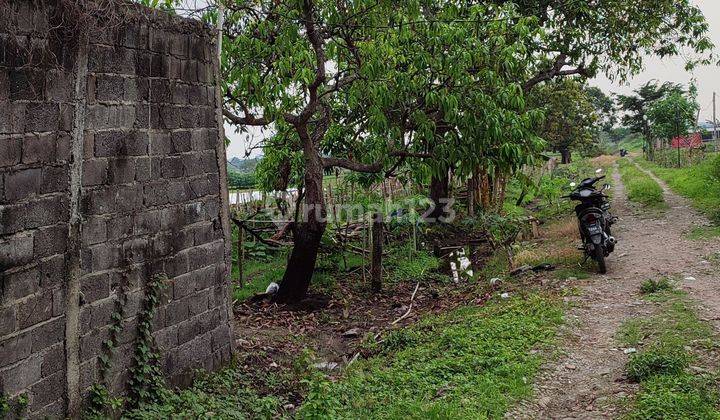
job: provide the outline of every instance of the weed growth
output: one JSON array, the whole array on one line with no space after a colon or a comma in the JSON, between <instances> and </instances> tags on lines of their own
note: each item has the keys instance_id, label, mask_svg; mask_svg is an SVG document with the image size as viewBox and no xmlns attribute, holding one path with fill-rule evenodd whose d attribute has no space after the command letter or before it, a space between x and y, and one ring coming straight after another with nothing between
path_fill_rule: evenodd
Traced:
<instances>
[{"instance_id":1,"label":"weed growth","mask_svg":"<svg viewBox=\"0 0 720 420\"><path fill-rule=\"evenodd\" d=\"M641 292L644 294L649 294L656 293L662 291L668 291L673 289L673 285L668 278L662 278L659 280L649 279L643 282L641 286Z\"/></svg>"},{"instance_id":2,"label":"weed growth","mask_svg":"<svg viewBox=\"0 0 720 420\"><path fill-rule=\"evenodd\" d=\"M663 195L662 189L658 183L645 173L640 170L632 163L626 159L620 159L619 164L620 174L628 192L628 198L632 201L640 204L646 207L657 208L662 208L666 206Z\"/></svg>"},{"instance_id":3,"label":"weed growth","mask_svg":"<svg viewBox=\"0 0 720 420\"><path fill-rule=\"evenodd\" d=\"M341 380L332 384L321 378L314 378L310 384L311 392L299 412L299 418L500 418L512 403L529 395L532 389L531 381L541 362L540 355L529 352L534 348L548 344L552 341L562 316L561 307L555 300L535 294L524 297L518 297L505 301L492 301L482 307L466 307L439 317L428 318L409 330L389 336L383 352L376 356L353 365Z\"/></svg>"},{"instance_id":4,"label":"weed growth","mask_svg":"<svg viewBox=\"0 0 720 420\"><path fill-rule=\"evenodd\" d=\"M688 368L691 364L701 365L712 356L709 351L714 345L713 330L708 324L700 321L692 304L682 292L665 287L657 288L657 284L670 284L657 281L652 288L656 291L646 293L645 298L659 304L659 312L653 316L631 320L623 325L620 332L620 341L625 345L639 348L639 352L631 356L627 365L627 375L629 379L640 383L640 390L634 399L628 415L629 419L692 418L720 418L720 412L717 407L720 402L714 377L710 375L692 374Z\"/></svg>"}]
</instances>

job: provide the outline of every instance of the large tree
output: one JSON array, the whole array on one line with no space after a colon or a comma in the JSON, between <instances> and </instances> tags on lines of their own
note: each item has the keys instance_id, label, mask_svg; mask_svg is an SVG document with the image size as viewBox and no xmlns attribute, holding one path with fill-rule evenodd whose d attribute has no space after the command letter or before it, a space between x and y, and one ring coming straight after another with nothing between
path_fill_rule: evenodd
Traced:
<instances>
[{"instance_id":1,"label":"large tree","mask_svg":"<svg viewBox=\"0 0 720 420\"><path fill-rule=\"evenodd\" d=\"M425 164L413 167L431 175L431 196L436 199L448 194L448 173L472 178L500 202L505 178L516 168L530 161L541 143L533 133L539 114L526 108L523 93L556 77L575 75L589 76L600 70L619 78L640 70L643 54L675 55L684 47L701 54L712 46L706 38L707 26L701 14L685 0L640 1L550 0L504 1L488 2L448 0L411 0L403 2L376 0L227 0L223 57L223 88L227 98L225 117L238 127L259 126L270 128L276 133L266 144L266 152L277 171L276 187L287 186L292 174L301 174L305 208L293 229L294 245L277 299L285 302L304 297L312 276L320 240L326 227L322 185L323 171L336 167L373 174L390 175L406 159L420 159Z\"/></svg>"},{"instance_id":2,"label":"large tree","mask_svg":"<svg viewBox=\"0 0 720 420\"><path fill-rule=\"evenodd\" d=\"M583 84L575 79L561 79L543 84L533 91L532 97L535 105L545 110L545 122L540 134L553 150L561 154L563 164L571 163L571 153L573 149L590 143L593 139L598 119L595 109Z\"/></svg>"},{"instance_id":3,"label":"large tree","mask_svg":"<svg viewBox=\"0 0 720 420\"><path fill-rule=\"evenodd\" d=\"M624 80L642 70L644 58L650 56L664 57L681 56L686 60L687 67L691 68L698 64L711 62L713 45L709 38L709 26L700 9L690 0L571 0L493 0L500 4L515 3L521 16L535 16L547 35L536 40L531 47L536 56L536 71L525 83L525 89L529 90L538 84L557 77L577 75L590 78L600 72L615 80Z\"/></svg>"},{"instance_id":4,"label":"large tree","mask_svg":"<svg viewBox=\"0 0 720 420\"><path fill-rule=\"evenodd\" d=\"M454 2L420 1L400 4L368 0L355 2L310 0L237 2L228 6L223 68L227 102L224 116L236 125L272 127L276 133L265 145L267 161L279 176L273 187L285 188L296 168L301 172L304 206L293 228L294 245L276 299L293 302L305 296L312 277L320 241L326 227L322 180L324 170L336 167L372 174L390 175L405 159L422 159L435 180L450 169L465 172L471 159L492 159L496 168L511 161L527 162L525 149L538 142L531 128L538 117L526 113L520 85L516 82L525 72L523 65L529 58L525 46L540 35L534 20L515 16L513 7L453 6ZM260 179L267 185L268 169Z\"/></svg>"},{"instance_id":5,"label":"large tree","mask_svg":"<svg viewBox=\"0 0 720 420\"><path fill-rule=\"evenodd\" d=\"M699 109L699 105L696 100L695 89L692 85L685 93L675 91L652 103L648 111L648 121L653 137L666 141L678 136L684 136L696 126L697 122L697 113Z\"/></svg>"},{"instance_id":6,"label":"large tree","mask_svg":"<svg viewBox=\"0 0 720 420\"><path fill-rule=\"evenodd\" d=\"M619 107L624 113L622 120L622 124L633 132L642 135L645 141L644 148L646 155L649 159L653 159L654 155L655 143L648 116L648 113L653 104L664 97L677 93L682 94L683 90L682 86L671 82L667 82L660 84L656 81L649 81L634 91L633 95L618 95L617 100Z\"/></svg>"}]
</instances>

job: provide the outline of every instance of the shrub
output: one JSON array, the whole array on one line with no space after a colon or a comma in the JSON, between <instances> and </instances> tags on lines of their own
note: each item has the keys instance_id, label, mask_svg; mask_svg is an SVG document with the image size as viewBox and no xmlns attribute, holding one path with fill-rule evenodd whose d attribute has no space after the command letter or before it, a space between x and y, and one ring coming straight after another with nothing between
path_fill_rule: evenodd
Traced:
<instances>
[{"instance_id":1,"label":"shrub","mask_svg":"<svg viewBox=\"0 0 720 420\"><path fill-rule=\"evenodd\" d=\"M678 374L683 372L689 365L691 357L681 346L671 346L657 345L637 354L632 355L627 365L628 378L635 382L641 382L653 376L661 374Z\"/></svg>"}]
</instances>

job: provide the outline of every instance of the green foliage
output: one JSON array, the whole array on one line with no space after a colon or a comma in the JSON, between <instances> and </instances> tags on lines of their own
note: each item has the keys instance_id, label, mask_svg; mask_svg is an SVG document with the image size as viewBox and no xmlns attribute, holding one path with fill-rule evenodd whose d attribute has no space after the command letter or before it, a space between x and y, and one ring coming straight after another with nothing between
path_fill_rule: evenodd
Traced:
<instances>
[{"instance_id":1,"label":"green foliage","mask_svg":"<svg viewBox=\"0 0 720 420\"><path fill-rule=\"evenodd\" d=\"M663 375L653 376L643 382L641 391L635 400L632 412L628 415L628 419L635 420L662 419L720 419L720 412L717 407L720 400L713 378L682 373L673 375Z\"/></svg>"},{"instance_id":2,"label":"green foliage","mask_svg":"<svg viewBox=\"0 0 720 420\"><path fill-rule=\"evenodd\" d=\"M243 241L244 256L245 258L254 259L252 260L267 262L274 258L273 254L271 252L271 248L263 243L258 241L254 242L248 241Z\"/></svg>"},{"instance_id":3,"label":"green foliage","mask_svg":"<svg viewBox=\"0 0 720 420\"><path fill-rule=\"evenodd\" d=\"M561 152L590 144L594 138L595 130L595 125L598 119L595 109L583 84L575 79L559 79L534 89L531 98L532 104L545 110L545 122L540 134L549 144L553 151Z\"/></svg>"},{"instance_id":4,"label":"green foliage","mask_svg":"<svg viewBox=\"0 0 720 420\"><path fill-rule=\"evenodd\" d=\"M23 393L16 397L13 402L8 396L3 393L0 393L0 419L4 419L10 416L10 418L24 418L24 413L28 406L29 400L27 393Z\"/></svg>"},{"instance_id":5,"label":"green foliage","mask_svg":"<svg viewBox=\"0 0 720 420\"><path fill-rule=\"evenodd\" d=\"M243 173L235 171L228 171L228 187L231 189L246 189L255 188L257 183L255 175L251 173Z\"/></svg>"},{"instance_id":6,"label":"green foliage","mask_svg":"<svg viewBox=\"0 0 720 420\"><path fill-rule=\"evenodd\" d=\"M426 251L422 250L415 251L411 240L401 246L394 247L390 250L390 254L383 264L390 270L389 280L393 282L410 281L419 281L427 279L433 271L438 269L440 265L440 260Z\"/></svg>"},{"instance_id":7,"label":"green foliage","mask_svg":"<svg viewBox=\"0 0 720 420\"><path fill-rule=\"evenodd\" d=\"M147 280L145 287L145 296L142 310L138 315L138 333L135 345L134 365L130 370L129 384L130 400L133 405L160 400L160 393L164 387L164 381L160 364L160 358L154 343L152 324L160 299L162 289L166 287L167 279L166 275L156 275Z\"/></svg>"},{"instance_id":8,"label":"green foliage","mask_svg":"<svg viewBox=\"0 0 720 420\"><path fill-rule=\"evenodd\" d=\"M720 180L712 175L713 169L717 162L716 157L711 155L705 160L699 164L681 168L666 168L644 160L639 160L638 163L642 166L653 171L657 176L668 184L671 189L680 194L690 199L695 207L707 215L710 219L716 223L720 223Z\"/></svg>"},{"instance_id":9,"label":"green foliage","mask_svg":"<svg viewBox=\"0 0 720 420\"><path fill-rule=\"evenodd\" d=\"M11 409L10 404L8 397L4 394L0 394L0 418L5 418L5 416L9 413Z\"/></svg>"},{"instance_id":10,"label":"green foliage","mask_svg":"<svg viewBox=\"0 0 720 420\"><path fill-rule=\"evenodd\" d=\"M124 413L123 417L129 419L202 418L243 419L267 419L274 418L275 414L281 412L281 403L278 398L271 396L260 396L256 391L258 384L254 378L241 371L238 366L232 366L219 372L208 375L201 375L190 388L180 391L174 391L163 389L157 393L162 397L154 402L144 403L132 411Z\"/></svg>"},{"instance_id":11,"label":"green foliage","mask_svg":"<svg viewBox=\"0 0 720 420\"><path fill-rule=\"evenodd\" d=\"M619 161L620 174L627 190L628 198L632 201L647 207L661 208L666 206L662 189L659 184L648 175L639 169L631 162L624 158Z\"/></svg>"},{"instance_id":12,"label":"green foliage","mask_svg":"<svg viewBox=\"0 0 720 420\"><path fill-rule=\"evenodd\" d=\"M530 350L549 344L553 339L562 318L562 310L555 300L534 294L502 301L494 300L481 307L465 307L439 317L429 317L407 331L390 334L384 352L370 359L357 361L338 382L321 384L322 392L316 392L303 403L298 414L298 418L315 418L327 412L325 407L332 407L332 418L499 418L517 400L529 396L532 391L531 381L541 364L540 354L532 354Z\"/></svg>"},{"instance_id":13,"label":"green foliage","mask_svg":"<svg viewBox=\"0 0 720 420\"><path fill-rule=\"evenodd\" d=\"M717 391L716 379L709 375L689 373L686 368L691 364L702 364L707 357L714 358L709 352L715 345L713 327L699 319L692 304L682 292L669 290L661 290L644 297L659 304L658 313L650 317L633 319L623 324L620 331L620 339L625 345L640 347L640 351L630 357L627 368L629 379L640 382L640 389L632 403L627 418L634 419L687 418L720 418L720 398ZM701 353L704 357L696 357Z\"/></svg>"},{"instance_id":14,"label":"green foliage","mask_svg":"<svg viewBox=\"0 0 720 420\"><path fill-rule=\"evenodd\" d=\"M162 9L168 12L174 12L174 7L178 2L178 0L136 0L141 4L148 7Z\"/></svg>"},{"instance_id":15,"label":"green foliage","mask_svg":"<svg viewBox=\"0 0 720 420\"><path fill-rule=\"evenodd\" d=\"M113 397L110 393L105 385L95 384L89 389L87 400L87 406L84 415L85 418L99 419L112 418L117 418L124 404L124 399L120 397Z\"/></svg>"},{"instance_id":16,"label":"green foliage","mask_svg":"<svg viewBox=\"0 0 720 420\"><path fill-rule=\"evenodd\" d=\"M692 240L705 240L720 237L720 226L713 226L711 227L694 227L690 233L688 234L688 238Z\"/></svg>"},{"instance_id":17,"label":"green foliage","mask_svg":"<svg viewBox=\"0 0 720 420\"><path fill-rule=\"evenodd\" d=\"M640 289L643 294L650 294L659 292L672 290L674 287L668 278L663 277L659 280L649 279L643 282Z\"/></svg>"},{"instance_id":18,"label":"green foliage","mask_svg":"<svg viewBox=\"0 0 720 420\"><path fill-rule=\"evenodd\" d=\"M689 365L691 359L689 355L682 347L658 345L647 349L639 353L631 355L627 365L627 374L629 379L635 382L641 382L655 375L676 375L682 373Z\"/></svg>"},{"instance_id":19,"label":"green foliage","mask_svg":"<svg viewBox=\"0 0 720 420\"><path fill-rule=\"evenodd\" d=\"M618 95L617 97L619 108L625 113L621 122L633 132L642 135L645 142L642 149L646 151L646 156L653 157L654 146L652 142L653 136L648 114L654 103L659 100L675 93L680 93L683 91L681 86L675 83L667 82L660 85L655 81L650 81L635 90L633 95Z\"/></svg>"},{"instance_id":20,"label":"green foliage","mask_svg":"<svg viewBox=\"0 0 720 420\"><path fill-rule=\"evenodd\" d=\"M648 110L647 117L649 121L651 134L656 138L667 140L680 135L684 135L694 128L699 108L696 98L696 90L692 85L688 94L681 92L674 92L652 103Z\"/></svg>"}]
</instances>

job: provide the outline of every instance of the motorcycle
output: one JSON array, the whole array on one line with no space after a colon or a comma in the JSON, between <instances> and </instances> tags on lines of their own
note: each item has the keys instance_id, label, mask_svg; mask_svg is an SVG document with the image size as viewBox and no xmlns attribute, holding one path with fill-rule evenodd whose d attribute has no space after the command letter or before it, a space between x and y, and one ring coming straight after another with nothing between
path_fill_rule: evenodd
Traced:
<instances>
[{"instance_id":1,"label":"motorcycle","mask_svg":"<svg viewBox=\"0 0 720 420\"><path fill-rule=\"evenodd\" d=\"M599 273L603 274L607 272L605 258L614 251L617 240L612 236L610 227L618 220L610 214L610 207L609 198L604 192L611 187L606 183L600 191L596 189L595 184L605 178L605 175L592 178L586 178L578 185L574 182L569 185L575 189L570 194L563 197L580 202L575 208L580 233L583 245L580 249L584 251L585 255L584 263L589 257L597 262ZM598 170L596 174L600 174L603 170Z\"/></svg>"}]
</instances>

